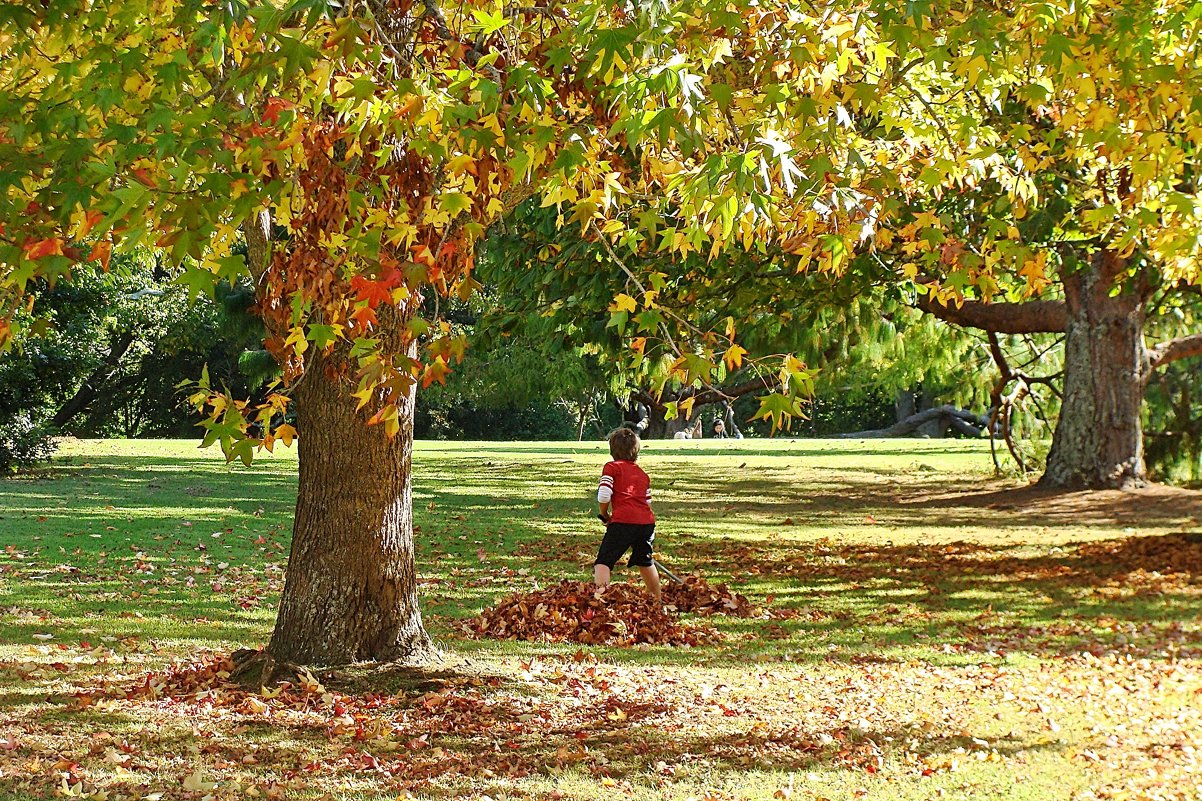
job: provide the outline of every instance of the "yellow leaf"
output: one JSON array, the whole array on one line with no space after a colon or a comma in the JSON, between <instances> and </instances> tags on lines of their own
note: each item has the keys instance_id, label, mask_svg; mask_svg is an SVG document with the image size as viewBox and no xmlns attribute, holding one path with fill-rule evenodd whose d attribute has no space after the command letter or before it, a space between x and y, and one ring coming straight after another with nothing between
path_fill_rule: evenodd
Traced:
<instances>
[{"instance_id":1,"label":"yellow leaf","mask_svg":"<svg viewBox=\"0 0 1202 801\"><path fill-rule=\"evenodd\" d=\"M294 427L288 424L283 424L276 429L275 436L279 439L283 441L286 447L291 447L292 442L296 435L296 431Z\"/></svg>"},{"instance_id":2,"label":"yellow leaf","mask_svg":"<svg viewBox=\"0 0 1202 801\"><path fill-rule=\"evenodd\" d=\"M619 293L607 309L612 312L623 311L634 313L637 309L637 303L634 298L624 293Z\"/></svg>"},{"instance_id":3,"label":"yellow leaf","mask_svg":"<svg viewBox=\"0 0 1202 801\"><path fill-rule=\"evenodd\" d=\"M723 355L723 359L728 369L733 370L739 368L742 364L744 355L749 352L738 344L732 344Z\"/></svg>"},{"instance_id":4,"label":"yellow leaf","mask_svg":"<svg viewBox=\"0 0 1202 801\"><path fill-rule=\"evenodd\" d=\"M466 172L476 173L476 160L470 155L466 154L462 154L450 160L447 165L448 171L453 175L460 175Z\"/></svg>"},{"instance_id":5,"label":"yellow leaf","mask_svg":"<svg viewBox=\"0 0 1202 801\"><path fill-rule=\"evenodd\" d=\"M198 768L193 772L183 779L183 789L194 792L206 792L216 787L216 782L206 781L200 768Z\"/></svg>"}]
</instances>

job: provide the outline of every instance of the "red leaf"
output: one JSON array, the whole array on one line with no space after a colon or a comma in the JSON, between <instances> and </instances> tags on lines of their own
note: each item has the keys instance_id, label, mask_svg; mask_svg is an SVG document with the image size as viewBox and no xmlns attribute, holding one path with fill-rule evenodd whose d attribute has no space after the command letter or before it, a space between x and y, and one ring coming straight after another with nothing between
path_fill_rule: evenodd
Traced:
<instances>
[{"instance_id":1,"label":"red leaf","mask_svg":"<svg viewBox=\"0 0 1202 801\"><path fill-rule=\"evenodd\" d=\"M62 242L55 238L27 242L24 246L24 249L28 258L33 259L39 259L51 255L61 255L62 251Z\"/></svg>"}]
</instances>

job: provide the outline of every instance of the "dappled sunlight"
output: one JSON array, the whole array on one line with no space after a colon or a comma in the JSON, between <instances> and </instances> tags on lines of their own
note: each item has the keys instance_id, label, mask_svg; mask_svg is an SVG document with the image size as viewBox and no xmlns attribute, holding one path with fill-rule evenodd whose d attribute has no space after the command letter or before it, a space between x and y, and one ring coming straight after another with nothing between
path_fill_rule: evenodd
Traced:
<instances>
[{"instance_id":1,"label":"dappled sunlight","mask_svg":"<svg viewBox=\"0 0 1202 801\"><path fill-rule=\"evenodd\" d=\"M592 645L464 638L462 627L500 599L587 579L602 529L592 515L596 477L607 456L601 443L417 443L414 512L424 618L447 664L423 670L384 666L315 672L309 689L295 682L278 694L234 686L213 669L238 647L259 648L269 635L287 561L296 464L288 457L234 470L204 451L187 460L161 443L123 444L117 457L82 450L41 479L0 484L0 746L0 797L83 791L138 798L345 797L389 801L408 792L435 799L471 796L606 799L618 796L697 798L850 797L887 786L895 797L918 801L973 784L1019 787L1025 799L1146 787L1139 776L1189 777L1202 725L1185 700L1202 691L1202 552L1196 495L1155 487L1150 494L1043 495L991 477L984 443L745 441L738 443L652 443L641 461L652 475L659 558L675 572L730 584L756 607L751 617L679 617L714 629L715 640L693 647ZM637 582L637 573L619 566L614 579Z\"/></svg>"}]
</instances>

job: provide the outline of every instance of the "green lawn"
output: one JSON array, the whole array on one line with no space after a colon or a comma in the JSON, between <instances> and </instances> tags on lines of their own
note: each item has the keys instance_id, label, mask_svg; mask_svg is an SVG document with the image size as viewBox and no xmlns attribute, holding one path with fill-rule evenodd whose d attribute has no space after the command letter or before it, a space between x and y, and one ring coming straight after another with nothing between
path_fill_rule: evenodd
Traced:
<instances>
[{"instance_id":1,"label":"green lawn","mask_svg":"<svg viewBox=\"0 0 1202 801\"><path fill-rule=\"evenodd\" d=\"M421 673L369 666L317 674L320 684L249 695L204 674L236 648L260 646L268 636L283 576L295 490L295 455L285 451L244 470L186 442L70 442L44 476L0 482L0 800L68 796L102 799L395 798L678 799L1199 799L1202 772L1202 494L1157 487L1135 493L1047 493L992 477L987 445L968 442L782 440L646 442L641 462L653 478L660 559L673 569L732 583L767 611L757 619L709 619L723 639L705 648L580 649L576 646L463 639L454 624L507 594L586 575L601 532L591 509L604 443L419 443L415 455L415 508L427 624L446 651L446 663Z\"/></svg>"}]
</instances>

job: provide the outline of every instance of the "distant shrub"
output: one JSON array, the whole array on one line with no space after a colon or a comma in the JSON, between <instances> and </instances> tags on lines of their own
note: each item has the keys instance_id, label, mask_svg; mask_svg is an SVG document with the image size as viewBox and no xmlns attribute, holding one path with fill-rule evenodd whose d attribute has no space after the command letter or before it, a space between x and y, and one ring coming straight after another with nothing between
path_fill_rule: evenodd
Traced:
<instances>
[{"instance_id":1,"label":"distant shrub","mask_svg":"<svg viewBox=\"0 0 1202 801\"><path fill-rule=\"evenodd\" d=\"M56 442L47 428L31 420L28 415L20 414L0 425L0 476L9 476L34 467L50 458L57 448Z\"/></svg>"}]
</instances>

